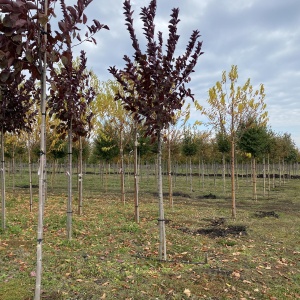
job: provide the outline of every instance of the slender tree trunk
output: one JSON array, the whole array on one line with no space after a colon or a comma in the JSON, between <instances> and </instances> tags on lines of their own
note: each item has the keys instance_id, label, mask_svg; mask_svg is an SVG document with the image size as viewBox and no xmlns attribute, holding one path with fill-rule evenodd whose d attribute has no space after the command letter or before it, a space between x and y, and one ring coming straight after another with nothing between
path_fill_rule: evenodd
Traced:
<instances>
[{"instance_id":1,"label":"slender tree trunk","mask_svg":"<svg viewBox=\"0 0 300 300\"><path fill-rule=\"evenodd\" d=\"M235 219L236 219L236 207L235 190L235 144L234 137L232 137L231 144L231 186L232 204L232 218Z\"/></svg>"},{"instance_id":2,"label":"slender tree trunk","mask_svg":"<svg viewBox=\"0 0 300 300\"><path fill-rule=\"evenodd\" d=\"M254 156L252 159L252 172L253 188L253 200L256 201L257 201L257 190L256 185L257 181L256 168L256 160Z\"/></svg>"},{"instance_id":3,"label":"slender tree trunk","mask_svg":"<svg viewBox=\"0 0 300 300\"><path fill-rule=\"evenodd\" d=\"M13 143L12 156L12 172L13 176L12 180L12 184L13 194L15 191L15 175L16 171L15 162L15 146Z\"/></svg>"},{"instance_id":4,"label":"slender tree trunk","mask_svg":"<svg viewBox=\"0 0 300 300\"><path fill-rule=\"evenodd\" d=\"M41 116L40 149L39 176L39 204L38 215L37 238L37 252L36 275L36 280L35 293L34 300L40 300L41 294L42 265L42 253L43 231L43 220L44 206L46 191L46 176L45 172L46 156L45 128L46 120L46 82L47 60L47 54L45 50L41 56L40 63L42 67L41 86L42 95L41 96ZM44 0L44 14L47 15L48 13L48 0ZM46 33L43 37L45 46L47 43L47 36ZM48 32L47 23L43 27L44 32Z\"/></svg>"},{"instance_id":5,"label":"slender tree trunk","mask_svg":"<svg viewBox=\"0 0 300 300\"><path fill-rule=\"evenodd\" d=\"M54 181L56 170L57 160L58 159L54 158L52 163L52 167L51 182L51 191L53 192L54 185Z\"/></svg>"},{"instance_id":6,"label":"slender tree trunk","mask_svg":"<svg viewBox=\"0 0 300 300\"><path fill-rule=\"evenodd\" d=\"M216 163L217 162L213 162L212 164L213 170L214 186L216 189L216 175L218 167Z\"/></svg>"},{"instance_id":7,"label":"slender tree trunk","mask_svg":"<svg viewBox=\"0 0 300 300\"><path fill-rule=\"evenodd\" d=\"M192 173L192 159L190 155L189 160L189 168L190 182L190 192L193 192L193 188Z\"/></svg>"},{"instance_id":8,"label":"slender tree trunk","mask_svg":"<svg viewBox=\"0 0 300 300\"><path fill-rule=\"evenodd\" d=\"M236 190L240 189L239 188L239 165L236 157L235 162L235 182Z\"/></svg>"},{"instance_id":9,"label":"slender tree trunk","mask_svg":"<svg viewBox=\"0 0 300 300\"><path fill-rule=\"evenodd\" d=\"M158 135L158 153L157 157L158 163L158 184L159 206L159 217L158 221L159 225L159 259L162 260L166 260L166 242L165 221L164 211L163 198L163 194L162 167L162 146L161 133L159 130Z\"/></svg>"},{"instance_id":10,"label":"slender tree trunk","mask_svg":"<svg viewBox=\"0 0 300 300\"><path fill-rule=\"evenodd\" d=\"M266 168L265 155L263 158L263 195L265 198L266 192Z\"/></svg>"},{"instance_id":11,"label":"slender tree trunk","mask_svg":"<svg viewBox=\"0 0 300 300\"><path fill-rule=\"evenodd\" d=\"M1 203L2 211L2 225L1 227L3 232L5 231L6 227L6 204L5 185L5 162L4 157L5 159L4 150L4 137L3 126L1 129L1 176L1 195L2 199Z\"/></svg>"},{"instance_id":12,"label":"slender tree trunk","mask_svg":"<svg viewBox=\"0 0 300 300\"><path fill-rule=\"evenodd\" d=\"M188 159L186 159L185 171L186 177L186 184L188 187Z\"/></svg>"},{"instance_id":13,"label":"slender tree trunk","mask_svg":"<svg viewBox=\"0 0 300 300\"><path fill-rule=\"evenodd\" d=\"M282 171L281 164L281 160L279 157L279 183L280 187L282 183Z\"/></svg>"},{"instance_id":14,"label":"slender tree trunk","mask_svg":"<svg viewBox=\"0 0 300 300\"><path fill-rule=\"evenodd\" d=\"M202 189L204 193L204 187L205 183L204 185L205 175L205 168L204 161L202 158Z\"/></svg>"},{"instance_id":15,"label":"slender tree trunk","mask_svg":"<svg viewBox=\"0 0 300 300\"><path fill-rule=\"evenodd\" d=\"M267 159L267 165L268 181L268 199L270 199L271 184L271 180L270 167L270 156L268 152Z\"/></svg>"},{"instance_id":16,"label":"slender tree trunk","mask_svg":"<svg viewBox=\"0 0 300 300\"><path fill-rule=\"evenodd\" d=\"M201 187L201 161L199 157L198 164L198 176L199 190Z\"/></svg>"},{"instance_id":17,"label":"slender tree trunk","mask_svg":"<svg viewBox=\"0 0 300 300\"><path fill-rule=\"evenodd\" d=\"M120 130L120 173L121 191L121 200L124 204L125 206L125 189L124 166L124 161L123 144L123 140L122 127Z\"/></svg>"},{"instance_id":18,"label":"slender tree trunk","mask_svg":"<svg viewBox=\"0 0 300 300\"><path fill-rule=\"evenodd\" d=\"M272 184L274 190L275 187L275 179L276 175L275 168L274 160L272 165L273 167L273 173Z\"/></svg>"},{"instance_id":19,"label":"slender tree trunk","mask_svg":"<svg viewBox=\"0 0 300 300\"><path fill-rule=\"evenodd\" d=\"M31 142L29 136L28 139L28 157L29 173L29 181L30 197L30 212L32 212L33 202L33 198L32 181L32 167L31 150Z\"/></svg>"},{"instance_id":20,"label":"slender tree trunk","mask_svg":"<svg viewBox=\"0 0 300 300\"><path fill-rule=\"evenodd\" d=\"M173 208L173 194L172 177L171 160L171 147L170 138L170 134L168 131L168 175L169 193L169 206Z\"/></svg>"},{"instance_id":21,"label":"slender tree trunk","mask_svg":"<svg viewBox=\"0 0 300 300\"><path fill-rule=\"evenodd\" d=\"M72 239L72 213L73 215L72 206L72 172L73 174L72 165L72 120L71 122L68 134L68 191L67 210L67 239L70 240Z\"/></svg>"},{"instance_id":22,"label":"slender tree trunk","mask_svg":"<svg viewBox=\"0 0 300 300\"><path fill-rule=\"evenodd\" d=\"M82 215L83 211L83 154L82 141L82 137L79 137L79 157L78 182L78 196L79 200L78 207L78 214L81 215Z\"/></svg>"},{"instance_id":23,"label":"slender tree trunk","mask_svg":"<svg viewBox=\"0 0 300 300\"><path fill-rule=\"evenodd\" d=\"M225 199L226 191L226 175L225 177L226 173L225 175L226 168L225 161L225 154L223 151L222 156L222 170L223 186L223 191L224 197Z\"/></svg>"},{"instance_id":24,"label":"slender tree trunk","mask_svg":"<svg viewBox=\"0 0 300 300\"><path fill-rule=\"evenodd\" d=\"M283 184L285 184L285 162L283 157L282 162L282 172Z\"/></svg>"},{"instance_id":25,"label":"slender tree trunk","mask_svg":"<svg viewBox=\"0 0 300 300\"><path fill-rule=\"evenodd\" d=\"M139 215L139 179L138 160L138 149L137 130L135 125L134 134L135 139L134 146L134 204L135 218L135 222L138 223L140 222Z\"/></svg>"}]
</instances>

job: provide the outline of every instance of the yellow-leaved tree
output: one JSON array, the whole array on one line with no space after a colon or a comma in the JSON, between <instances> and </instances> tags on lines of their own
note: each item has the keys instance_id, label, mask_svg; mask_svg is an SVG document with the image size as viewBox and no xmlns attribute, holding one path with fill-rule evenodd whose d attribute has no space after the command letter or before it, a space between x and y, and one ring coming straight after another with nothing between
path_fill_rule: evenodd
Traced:
<instances>
[{"instance_id":1,"label":"yellow-leaved tree","mask_svg":"<svg viewBox=\"0 0 300 300\"><path fill-rule=\"evenodd\" d=\"M109 81L103 82L99 85L99 91L93 108L94 112L98 117L95 121L95 129L97 133L100 133L102 128L103 128L104 124L110 124L114 128L115 128L118 135L120 154L120 168L121 190L121 201L125 204L125 190L124 167L124 145L129 141L126 137L133 128L133 121L128 111L124 110L123 106L120 100L115 102L115 94L120 91L120 93L122 89L120 85L117 81L107 80ZM103 130L101 134L104 134Z\"/></svg>"},{"instance_id":2,"label":"yellow-leaved tree","mask_svg":"<svg viewBox=\"0 0 300 300\"><path fill-rule=\"evenodd\" d=\"M218 81L213 87L209 89L209 96L207 100L208 104L207 109L195 102L196 108L199 111L208 118L208 123L212 125L216 133L220 133L228 136L230 140L231 148L231 185L232 207L232 218L236 220L236 206L235 183L235 155L236 135L239 125L250 118L257 120L261 124L265 124L268 120L268 114L266 110L264 85L260 84L259 88L255 90L251 84L249 79L241 86L237 86L238 76L238 70L237 65L232 65L230 72L223 71L221 81Z\"/></svg>"}]
</instances>

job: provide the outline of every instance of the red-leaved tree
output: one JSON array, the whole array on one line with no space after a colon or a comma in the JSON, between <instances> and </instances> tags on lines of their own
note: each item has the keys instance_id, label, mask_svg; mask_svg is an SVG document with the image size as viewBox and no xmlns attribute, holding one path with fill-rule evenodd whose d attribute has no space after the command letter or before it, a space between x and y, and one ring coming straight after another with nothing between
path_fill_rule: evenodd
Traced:
<instances>
[{"instance_id":1,"label":"red-leaved tree","mask_svg":"<svg viewBox=\"0 0 300 300\"><path fill-rule=\"evenodd\" d=\"M156 13L156 0L152 0L148 6L141 9L141 19L144 25L143 30L147 41L145 54L140 48L133 25L133 12L131 8L130 0L124 0L124 14L126 18L126 25L129 32L134 50L134 53L132 61L126 54L124 58L126 65L123 70L119 70L114 67L109 68L110 72L122 86L125 92L116 95L116 100L122 99L124 108L132 112L135 120L140 123L143 123L146 128L146 134L151 136L158 141L158 172L159 216L158 220L160 237L159 258L166 260L166 252L165 221L163 203L161 159L162 155L162 131L167 128L169 124L173 122L175 115L175 111L181 109L187 97L193 98L191 91L184 85L191 80L190 76L193 71L199 57L202 53L201 50L202 42L198 41L200 35L198 30L193 31L184 54L178 57L174 57L176 46L179 39L177 32L177 26L179 22L179 8L172 9L171 18L169 22L169 34L166 46L166 53L163 53L163 43L162 32L157 32L157 42L155 38L155 26L154 21Z\"/></svg>"}]
</instances>

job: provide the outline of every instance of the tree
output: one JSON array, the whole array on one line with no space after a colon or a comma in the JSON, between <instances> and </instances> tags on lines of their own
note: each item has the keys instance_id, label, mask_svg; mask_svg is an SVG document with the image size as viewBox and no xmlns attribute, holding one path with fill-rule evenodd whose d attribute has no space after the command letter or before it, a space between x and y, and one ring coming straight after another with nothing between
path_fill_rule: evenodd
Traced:
<instances>
[{"instance_id":1,"label":"tree","mask_svg":"<svg viewBox=\"0 0 300 300\"><path fill-rule=\"evenodd\" d=\"M110 165L109 165L112 160L118 156L120 152L119 145L119 138L117 134L115 129L110 122L107 122L103 124L103 128L99 129L98 132L98 136L95 138L94 143L94 156L105 161L107 169L109 169ZM108 176L109 170L107 170L106 173L105 181L106 185L106 190L107 188Z\"/></svg>"},{"instance_id":2,"label":"tree","mask_svg":"<svg viewBox=\"0 0 300 300\"><path fill-rule=\"evenodd\" d=\"M196 102L196 108L208 117L209 123L213 126L216 131L225 134L230 137L231 151L231 184L232 206L232 218L236 220L236 207L235 184L235 155L236 133L241 123L251 118L256 120L261 124L265 124L267 121L267 112L265 111L266 105L264 101L265 96L263 83L258 89L254 91L249 78L243 86L236 86L238 78L238 69L236 65L233 65L229 73L223 71L222 76L222 80L217 82L213 87L209 89L208 108L204 108ZM228 82L230 87L228 93L226 88Z\"/></svg>"},{"instance_id":3,"label":"tree","mask_svg":"<svg viewBox=\"0 0 300 300\"><path fill-rule=\"evenodd\" d=\"M67 133L68 137L68 159L69 163L68 178L68 191L67 214L67 236L69 240L72 238L72 164L72 142L77 140L80 136L87 136L91 128L91 119L93 115L90 109L90 103L95 99L95 92L92 86L89 85L90 75L86 70L86 64L87 60L84 51L81 51L79 67L73 67L72 55L63 60L64 66L61 67L59 71L52 70L51 75L54 80L51 87L50 96L48 103L50 110L49 114L51 118L53 115L60 120L59 124L56 128L56 130L63 138ZM71 51L71 45L68 43L68 50ZM64 84L60 84L60 82L64 82Z\"/></svg>"},{"instance_id":4,"label":"tree","mask_svg":"<svg viewBox=\"0 0 300 300\"><path fill-rule=\"evenodd\" d=\"M246 123L242 123L239 128L237 134L237 144L238 148L247 153L251 153L252 167L253 193L253 200L257 200L256 177L257 179L256 170L256 159L266 153L268 145L268 132L266 126L262 126L257 123L256 120L250 120Z\"/></svg>"},{"instance_id":5,"label":"tree","mask_svg":"<svg viewBox=\"0 0 300 300\"><path fill-rule=\"evenodd\" d=\"M189 163L190 183L190 189L191 193L193 191L192 180L192 157L195 156L198 151L198 144L195 137L195 134L192 133L190 128L186 129L184 129L182 147L182 151L183 155L189 158Z\"/></svg>"},{"instance_id":6,"label":"tree","mask_svg":"<svg viewBox=\"0 0 300 300\"><path fill-rule=\"evenodd\" d=\"M187 97L193 98L191 91L185 88L185 83L190 82L190 76L197 62L199 56L202 54L201 49L202 43L197 41L200 36L197 29L192 34L185 53L177 58L174 57L176 47L179 37L177 33L177 26L179 22L179 9L175 7L172 11L169 23L169 35L166 46L166 54L163 54L163 43L162 32L158 32L158 41L155 40L155 25L154 21L156 13L156 0L151 0L149 6L141 9L141 19L143 23L143 29L147 42L145 54L141 50L135 32L133 25L133 20L130 0L124 0L124 11L127 29L129 32L134 50L133 61L126 55L124 57L126 64L125 70L119 70L114 67L110 67L109 71L123 87L124 94L117 94L116 100L121 99L125 109L131 111L135 120L139 123L144 122L146 129L146 134L150 135L158 141L158 168L159 220L158 218L160 236L159 255L160 259L166 259L165 219L164 215L162 185L161 155L162 145L162 130L167 128L169 124L173 122L175 111L181 109ZM134 84L128 84L128 80Z\"/></svg>"},{"instance_id":7,"label":"tree","mask_svg":"<svg viewBox=\"0 0 300 300\"><path fill-rule=\"evenodd\" d=\"M115 157L117 157L120 151L118 146L119 142L118 141L118 137L115 132L115 128L108 122L104 124L102 129L100 129L97 137L94 141L94 153L97 158L105 161L108 162L112 161Z\"/></svg>"},{"instance_id":8,"label":"tree","mask_svg":"<svg viewBox=\"0 0 300 300\"><path fill-rule=\"evenodd\" d=\"M96 123L101 123L110 122L114 128L118 133L119 137L120 165L121 201L125 204L125 186L124 163L124 149L128 143L131 138L129 134L132 130L134 126L132 119L128 111L124 110L121 101L114 101L115 94L120 91L122 93L120 84L116 81L108 80L107 82L103 82L99 88L99 92L97 96L96 102L94 106L94 110L98 117L99 117ZM98 124L97 128L101 126L101 124Z\"/></svg>"}]
</instances>

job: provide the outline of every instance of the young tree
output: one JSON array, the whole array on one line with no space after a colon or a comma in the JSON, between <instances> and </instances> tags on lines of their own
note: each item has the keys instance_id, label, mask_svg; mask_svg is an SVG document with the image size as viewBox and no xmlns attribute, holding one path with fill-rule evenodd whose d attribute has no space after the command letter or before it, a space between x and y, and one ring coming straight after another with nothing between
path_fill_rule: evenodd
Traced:
<instances>
[{"instance_id":1,"label":"young tree","mask_svg":"<svg viewBox=\"0 0 300 300\"><path fill-rule=\"evenodd\" d=\"M48 104L50 109L49 113L50 117L53 115L60 120L59 124L56 128L56 131L64 138L67 133L68 136L68 191L67 214L67 236L69 240L72 238L72 212L73 214L72 204L72 142L83 136L87 136L91 127L91 123L92 113L90 109L90 104L95 97L95 93L92 87L89 85L90 75L86 70L86 62L87 60L84 52L82 50L80 57L80 62L78 67L74 68L72 59L72 55L63 60L64 66L58 71L52 70L51 75L55 82L51 84L50 97ZM71 51L70 44L68 50ZM64 81L64 85L60 83Z\"/></svg>"},{"instance_id":2,"label":"young tree","mask_svg":"<svg viewBox=\"0 0 300 300\"><path fill-rule=\"evenodd\" d=\"M176 47L179 37L177 33L177 28L179 21L179 9L175 7L172 11L171 18L169 22L169 35L166 46L166 54L163 54L163 43L162 32L158 32L158 41L155 40L155 25L154 20L156 13L156 0L151 0L149 6L141 9L141 19L143 23L143 29L147 42L145 54L141 50L135 32L133 25L133 20L130 0L124 0L124 12L126 19L126 25L129 32L134 50L133 62L129 57L125 55L124 59L126 63L124 70L119 70L114 67L109 68L110 72L122 86L124 90L124 94L117 94L116 100L121 99L125 109L131 111L136 122L143 122L147 130L146 134L152 135L153 139L157 139L158 143L158 165L159 225L160 238L159 255L160 259L166 259L165 221L163 204L161 159L162 153L162 130L167 128L169 124L173 122L175 111L181 109L187 97L193 98L190 89L186 89L185 84L190 81L190 76L197 62L199 56L202 54L201 49L202 43L197 41L200 36L197 29L192 34L185 53L177 58L174 57ZM128 83L128 80L133 83L133 85Z\"/></svg>"},{"instance_id":3,"label":"young tree","mask_svg":"<svg viewBox=\"0 0 300 300\"><path fill-rule=\"evenodd\" d=\"M251 153L252 166L253 200L257 200L257 193L256 184L257 180L256 169L256 159L260 156L264 155L266 153L267 149L268 138L268 134L266 126L261 126L254 120L249 119L246 123L242 123L239 128L237 134L237 144L238 148L247 153Z\"/></svg>"},{"instance_id":4,"label":"young tree","mask_svg":"<svg viewBox=\"0 0 300 300\"><path fill-rule=\"evenodd\" d=\"M260 124L264 124L267 120L267 112L265 111L266 105L264 101L265 96L263 83L258 89L254 91L249 78L243 86L236 86L238 78L238 70L236 65L233 65L229 73L223 70L222 80L217 82L213 87L209 89L209 97L207 101L210 107L205 109L196 102L196 108L208 117L210 123L218 133L220 131L230 137L231 151L231 184L232 206L232 218L236 220L236 206L235 183L235 156L236 134L238 128L242 122L250 118L256 119ZM227 88L228 81L230 87L227 93Z\"/></svg>"},{"instance_id":5,"label":"young tree","mask_svg":"<svg viewBox=\"0 0 300 300\"><path fill-rule=\"evenodd\" d=\"M128 143L131 137L129 133L134 129L133 121L128 111L124 110L121 101L114 101L115 94L119 92L122 93L120 84L116 81L108 80L107 82L103 82L99 88L99 92L96 99L94 106L94 110L95 114L99 117L95 122L96 127L101 127L101 124L108 122L111 123L115 130L117 130L119 136L120 164L121 200L125 205L125 184L124 161L124 149Z\"/></svg>"},{"instance_id":6,"label":"young tree","mask_svg":"<svg viewBox=\"0 0 300 300\"><path fill-rule=\"evenodd\" d=\"M191 128L187 128L189 129L184 129L182 147L182 151L183 155L189 159L189 163L190 183L190 192L194 191L193 190L192 179L192 157L195 156L198 151L198 144L196 140L195 134L192 131L191 133Z\"/></svg>"}]
</instances>

